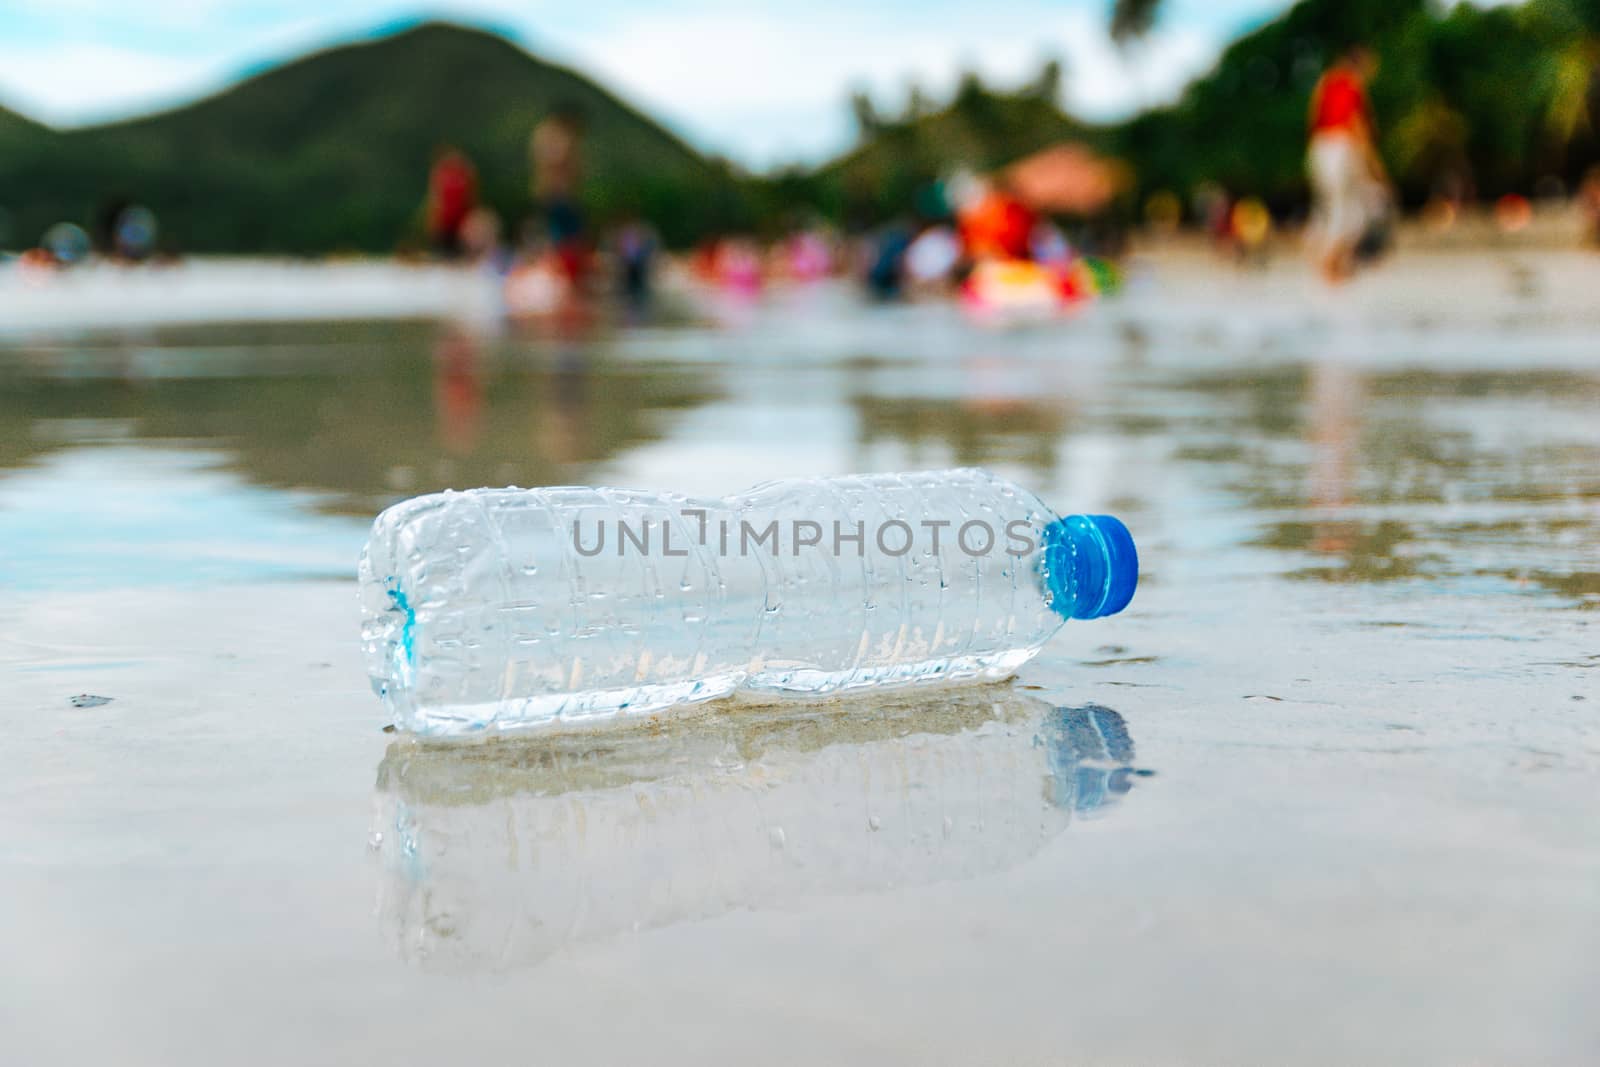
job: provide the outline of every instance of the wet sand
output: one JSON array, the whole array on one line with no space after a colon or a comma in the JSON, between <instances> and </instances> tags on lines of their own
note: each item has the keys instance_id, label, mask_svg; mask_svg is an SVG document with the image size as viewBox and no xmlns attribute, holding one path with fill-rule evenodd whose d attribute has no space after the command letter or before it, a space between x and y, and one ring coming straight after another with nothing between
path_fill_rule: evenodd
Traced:
<instances>
[{"instance_id":1,"label":"wet sand","mask_svg":"<svg viewBox=\"0 0 1600 1067\"><path fill-rule=\"evenodd\" d=\"M1058 327L1009 332L973 328L945 308L866 309L827 289L722 310L721 324L617 331L559 342L459 326L364 322L34 333L0 345L0 624L8 734L0 840L0 1028L16 1062L214 1063L777 1059L783 1062L1589 1062L1600 1052L1600 818L1600 652L1600 363L1600 261L1571 254L1483 253L1468 259L1412 255L1330 297L1289 264L1262 275L1174 256L1137 265L1123 298ZM1128 613L1069 627L1008 687L715 715L599 736L438 750L387 733L357 661L353 560L372 512L397 497L450 484L609 482L723 493L769 476L981 464L1020 480L1063 509L1116 511L1138 536L1146 571Z\"/></svg>"}]
</instances>

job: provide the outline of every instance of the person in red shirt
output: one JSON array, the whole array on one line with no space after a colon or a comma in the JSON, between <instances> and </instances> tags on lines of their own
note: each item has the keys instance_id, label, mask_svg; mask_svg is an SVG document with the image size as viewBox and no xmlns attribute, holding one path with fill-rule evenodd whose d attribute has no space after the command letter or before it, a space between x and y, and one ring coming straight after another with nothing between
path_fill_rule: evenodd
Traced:
<instances>
[{"instance_id":1,"label":"person in red shirt","mask_svg":"<svg viewBox=\"0 0 1600 1067\"><path fill-rule=\"evenodd\" d=\"M436 153L433 166L430 172L427 209L427 224L429 239L436 253L447 258L457 258L463 252L462 233L463 225L477 204L477 174L471 162L457 149L451 146L442 146Z\"/></svg>"},{"instance_id":2,"label":"person in red shirt","mask_svg":"<svg viewBox=\"0 0 1600 1067\"><path fill-rule=\"evenodd\" d=\"M1036 218L1024 204L1002 187L991 187L973 202L957 212L958 229L968 258L972 260L995 259L1027 259L1030 255L1029 244Z\"/></svg>"},{"instance_id":3,"label":"person in red shirt","mask_svg":"<svg viewBox=\"0 0 1600 1067\"><path fill-rule=\"evenodd\" d=\"M1312 189L1315 224L1313 239L1314 254L1325 277L1334 283L1348 277L1354 266L1356 249L1366 231L1386 206L1388 183L1377 149L1366 85L1376 71L1377 55L1363 45L1350 49L1324 73L1313 92L1308 119L1309 133L1308 171Z\"/></svg>"}]
</instances>

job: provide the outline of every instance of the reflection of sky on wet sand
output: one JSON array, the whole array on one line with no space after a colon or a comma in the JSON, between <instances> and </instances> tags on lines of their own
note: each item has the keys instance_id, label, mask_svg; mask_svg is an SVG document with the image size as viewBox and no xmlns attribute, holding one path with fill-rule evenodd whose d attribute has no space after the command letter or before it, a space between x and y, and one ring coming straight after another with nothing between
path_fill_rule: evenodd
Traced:
<instances>
[{"instance_id":1,"label":"reflection of sky on wet sand","mask_svg":"<svg viewBox=\"0 0 1600 1067\"><path fill-rule=\"evenodd\" d=\"M1450 579L1472 589L1498 580L1590 603L1600 592L1593 567L1575 559L1596 542L1592 510L1600 452L1590 416L1600 384L1563 355L1564 334L1552 338L1553 366L1529 351L1509 367L1412 352L1401 339L1357 332L1293 349L1274 341L1242 363L1221 358L1228 345L1204 332L1099 323L1078 333L999 333L968 327L939 310L893 309L861 330L817 331L806 307L775 308L737 330L651 328L556 344L460 326L376 325L185 327L128 338L49 339L11 349L0 363L0 465L35 470L0 478L18 567L35 551L95 560L93 528L160 557L162 509L156 504L149 529L83 515L83 501L148 495L188 510L165 517L216 545L232 539L283 544L283 558L237 568L239 579L340 571L350 528L292 529L308 508L363 517L401 496L447 486L611 481L726 493L767 477L873 469L991 465L1076 508L1119 507L1168 517L1203 510L1253 522L1245 543L1281 550L1300 576L1359 581ZM50 529L71 530L76 547L46 544ZM255 485L300 494L269 499Z\"/></svg>"},{"instance_id":2,"label":"reflection of sky on wet sand","mask_svg":"<svg viewBox=\"0 0 1600 1067\"><path fill-rule=\"evenodd\" d=\"M1124 336L1084 353L1047 334L1006 337L969 330L967 351L945 339L931 355L860 353L849 343L783 361L742 359L760 337L702 332L697 347L676 336L660 355L657 332L605 337L569 351L453 327L328 327L346 335L319 347L315 328L251 327L249 342L222 343L208 330L126 343L52 343L12 354L5 363L0 462L24 470L0 479L13 567L29 568L30 555L109 561L106 539L157 558L149 572L120 565L104 581L161 581L161 558L174 552L240 557L237 578L342 572L354 526L298 519L309 510L363 516L404 495L455 485L615 481L725 493L767 477L830 471L987 465L1014 475L1075 507L1151 508L1173 515L1194 483L1212 488L1192 504L1225 512L1240 504L1259 527L1248 542L1289 552L1299 574L1340 580L1499 579L1591 603L1600 593L1593 566L1563 565L1595 541L1592 501L1600 456L1590 417L1600 384L1585 371L1370 367L1333 352L1216 369L1156 360ZM268 545L263 553L232 553L233 541ZM255 486L294 491L275 498Z\"/></svg>"},{"instance_id":3,"label":"reflection of sky on wet sand","mask_svg":"<svg viewBox=\"0 0 1600 1067\"><path fill-rule=\"evenodd\" d=\"M875 1059L1097 1061L1576 1060L1594 1044L1597 724L1593 627L1600 598L1600 393L1589 319L1562 318L1485 271L1451 293L1479 325L1406 305L1403 270L1368 322L1346 322L1292 294L1238 320L1171 307L1136 278L1125 303L1053 330L981 331L931 307L865 313L825 293L818 307L766 306L727 326L654 326L562 342L417 324L214 327L9 343L0 355L0 660L8 682L0 841L0 940L17 963L0 982L0 1025L39 1061L293 1062L309 1038L342 1060L400 1062L528 1054L573 1062L642 1057ZM903 731L886 709L817 747L751 719L661 732L626 759L489 762L416 754L384 734L357 660L351 570L366 516L396 497L453 484L613 482L719 494L771 476L986 464L1066 508L1120 512L1138 535L1146 571L1132 611L1065 629L1010 687L922 708ZM1095 705L1116 711L1138 742L1138 762L1052 760L1046 716ZM430 864L413 879L362 843L403 802ZM930 859L914 838L976 808L1012 836L957 835ZM1157 772L1100 817L1066 822L1079 797L1129 784L1132 766ZM771 864L774 823L797 860L808 841L817 864ZM967 715L973 698L1012 710ZM559 818L587 814L586 837ZM920 786L945 783L937 809ZM77 693L114 699L75 709Z\"/></svg>"}]
</instances>

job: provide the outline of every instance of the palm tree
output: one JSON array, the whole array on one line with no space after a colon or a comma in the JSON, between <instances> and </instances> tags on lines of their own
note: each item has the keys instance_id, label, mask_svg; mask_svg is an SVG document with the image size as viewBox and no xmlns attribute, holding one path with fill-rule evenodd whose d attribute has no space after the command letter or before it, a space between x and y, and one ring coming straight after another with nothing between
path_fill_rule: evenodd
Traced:
<instances>
[{"instance_id":1,"label":"palm tree","mask_svg":"<svg viewBox=\"0 0 1600 1067\"><path fill-rule=\"evenodd\" d=\"M1547 124L1557 143L1564 146L1576 138L1579 133L1594 127L1593 105L1597 87L1597 73L1600 69L1600 26L1587 25L1551 57L1551 73L1552 89L1547 112Z\"/></svg>"},{"instance_id":2,"label":"palm tree","mask_svg":"<svg viewBox=\"0 0 1600 1067\"><path fill-rule=\"evenodd\" d=\"M1153 26L1161 5L1161 0L1113 0L1110 23L1110 36L1120 45L1144 37Z\"/></svg>"}]
</instances>

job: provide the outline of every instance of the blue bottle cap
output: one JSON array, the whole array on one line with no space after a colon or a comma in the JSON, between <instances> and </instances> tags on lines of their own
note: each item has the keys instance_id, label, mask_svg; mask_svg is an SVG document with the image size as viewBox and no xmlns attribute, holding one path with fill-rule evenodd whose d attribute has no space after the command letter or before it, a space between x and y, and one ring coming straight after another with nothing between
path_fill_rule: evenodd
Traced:
<instances>
[{"instance_id":1,"label":"blue bottle cap","mask_svg":"<svg viewBox=\"0 0 1600 1067\"><path fill-rule=\"evenodd\" d=\"M1051 524L1045 531L1042 565L1052 608L1066 618L1091 619L1118 613L1132 600L1138 580L1138 560L1135 544L1124 523L1110 515L1070 515Z\"/></svg>"}]
</instances>

